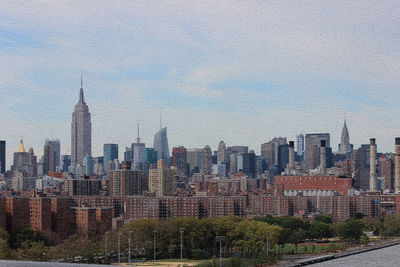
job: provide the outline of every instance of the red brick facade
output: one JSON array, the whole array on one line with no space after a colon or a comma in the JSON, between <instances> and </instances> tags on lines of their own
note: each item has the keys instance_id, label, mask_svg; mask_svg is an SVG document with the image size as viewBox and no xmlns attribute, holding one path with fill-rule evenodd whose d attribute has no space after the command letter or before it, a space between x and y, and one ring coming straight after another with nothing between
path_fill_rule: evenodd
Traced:
<instances>
[{"instance_id":1,"label":"red brick facade","mask_svg":"<svg viewBox=\"0 0 400 267\"><path fill-rule=\"evenodd\" d=\"M6 217L5 200L4 198L0 198L0 227L3 227L1 228L6 229Z\"/></svg>"},{"instance_id":2,"label":"red brick facade","mask_svg":"<svg viewBox=\"0 0 400 267\"><path fill-rule=\"evenodd\" d=\"M274 183L275 188L277 188L279 184L283 184L285 190L309 191L318 190L335 191L342 195L348 195L348 190L352 188L352 178L343 178L336 176L276 176Z\"/></svg>"}]
</instances>

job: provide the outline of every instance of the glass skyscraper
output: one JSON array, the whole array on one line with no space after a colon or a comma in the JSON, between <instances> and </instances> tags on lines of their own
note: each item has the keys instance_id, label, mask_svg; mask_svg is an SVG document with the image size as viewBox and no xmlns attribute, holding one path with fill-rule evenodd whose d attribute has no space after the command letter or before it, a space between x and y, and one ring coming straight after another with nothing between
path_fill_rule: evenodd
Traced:
<instances>
[{"instance_id":1,"label":"glass skyscraper","mask_svg":"<svg viewBox=\"0 0 400 267\"><path fill-rule=\"evenodd\" d=\"M158 160L161 159L166 160L168 163L169 159L169 151L167 135L167 127L161 129L155 134L154 139L154 143L153 147L156 152L157 150Z\"/></svg>"},{"instance_id":2,"label":"glass skyscraper","mask_svg":"<svg viewBox=\"0 0 400 267\"><path fill-rule=\"evenodd\" d=\"M113 161L114 159L118 159L118 144L104 144L103 148L104 162L104 166L106 166L109 161Z\"/></svg>"}]
</instances>

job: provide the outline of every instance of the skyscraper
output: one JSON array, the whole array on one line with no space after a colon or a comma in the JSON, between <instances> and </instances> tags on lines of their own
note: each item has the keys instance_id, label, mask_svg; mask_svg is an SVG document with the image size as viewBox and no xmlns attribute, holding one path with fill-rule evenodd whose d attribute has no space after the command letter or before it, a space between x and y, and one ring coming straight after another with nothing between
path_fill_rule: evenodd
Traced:
<instances>
[{"instance_id":1,"label":"skyscraper","mask_svg":"<svg viewBox=\"0 0 400 267\"><path fill-rule=\"evenodd\" d=\"M104 166L106 166L109 162L110 161L114 161L114 159L118 159L118 144L104 144L103 149L104 162Z\"/></svg>"},{"instance_id":2,"label":"skyscraper","mask_svg":"<svg viewBox=\"0 0 400 267\"><path fill-rule=\"evenodd\" d=\"M91 155L87 155L84 157L83 164L85 168L85 174L86 176L90 176L93 175L94 171L94 161L92 156Z\"/></svg>"},{"instance_id":3,"label":"skyscraper","mask_svg":"<svg viewBox=\"0 0 400 267\"><path fill-rule=\"evenodd\" d=\"M244 174L251 178L255 178L256 176L256 157L253 149L249 151L251 152L240 155L243 157L242 169Z\"/></svg>"},{"instance_id":4,"label":"skyscraper","mask_svg":"<svg viewBox=\"0 0 400 267\"><path fill-rule=\"evenodd\" d=\"M1 141L0 139L0 173L4 173L6 168L6 141Z\"/></svg>"},{"instance_id":5,"label":"skyscraper","mask_svg":"<svg viewBox=\"0 0 400 267\"><path fill-rule=\"evenodd\" d=\"M327 161L330 162L330 155L328 155L330 150L330 134L328 133L315 133L313 134L306 134L305 137L305 166L307 170L309 169L313 169L317 168L320 164L320 152L321 140L325 140L325 142L327 149Z\"/></svg>"},{"instance_id":6,"label":"skyscraper","mask_svg":"<svg viewBox=\"0 0 400 267\"><path fill-rule=\"evenodd\" d=\"M34 174L32 168L29 154L26 152L24 147L23 140L21 139L18 151L14 153L14 158L13 165L11 169L15 176L17 173L15 172L20 172L25 177L30 177Z\"/></svg>"},{"instance_id":7,"label":"skyscraper","mask_svg":"<svg viewBox=\"0 0 400 267\"><path fill-rule=\"evenodd\" d=\"M44 148L43 165L43 174L46 175L47 175L49 171L51 172L55 172L56 170L56 160L57 162L56 155L56 143L52 141L46 139ZM59 146L59 141L58 144Z\"/></svg>"},{"instance_id":8,"label":"skyscraper","mask_svg":"<svg viewBox=\"0 0 400 267\"><path fill-rule=\"evenodd\" d=\"M223 163L227 163L228 159L227 160L226 146L224 142L225 141L220 141L220 143L218 145L217 162L218 164Z\"/></svg>"},{"instance_id":9,"label":"skyscraper","mask_svg":"<svg viewBox=\"0 0 400 267\"><path fill-rule=\"evenodd\" d=\"M287 140L286 138L278 137L279 138L274 138L270 141L261 145L261 156L267 159L268 161L268 168L270 168L275 165L276 166L279 164L278 159L278 146L287 144Z\"/></svg>"},{"instance_id":10,"label":"skyscraper","mask_svg":"<svg viewBox=\"0 0 400 267\"><path fill-rule=\"evenodd\" d=\"M138 127L138 131L137 142L132 144L131 150L132 152L133 160L131 168L134 170L139 170L143 169L141 167L142 164L145 160L145 143L141 143L140 141L139 132L139 124Z\"/></svg>"},{"instance_id":11,"label":"skyscraper","mask_svg":"<svg viewBox=\"0 0 400 267\"><path fill-rule=\"evenodd\" d=\"M55 168L59 167L60 165L61 160L60 147L60 140L57 139L53 140L46 139L45 143L45 147L48 144L53 144L54 148L55 158Z\"/></svg>"},{"instance_id":12,"label":"skyscraper","mask_svg":"<svg viewBox=\"0 0 400 267\"><path fill-rule=\"evenodd\" d=\"M157 151L156 151L152 148L145 148L145 159L144 159L147 163L152 164L157 164Z\"/></svg>"},{"instance_id":13,"label":"skyscraper","mask_svg":"<svg viewBox=\"0 0 400 267\"><path fill-rule=\"evenodd\" d=\"M297 156L302 157L303 157L304 153L304 135L302 134L300 134L296 136L297 140Z\"/></svg>"},{"instance_id":14,"label":"skyscraper","mask_svg":"<svg viewBox=\"0 0 400 267\"><path fill-rule=\"evenodd\" d=\"M71 164L71 156L69 155L63 155L61 158L61 172L68 172L69 168Z\"/></svg>"},{"instance_id":15,"label":"skyscraper","mask_svg":"<svg viewBox=\"0 0 400 267\"><path fill-rule=\"evenodd\" d=\"M37 176L37 156L35 156L32 146L31 148L30 146L29 150L28 154L29 154L30 161L32 168L32 176L35 177Z\"/></svg>"},{"instance_id":16,"label":"skyscraper","mask_svg":"<svg viewBox=\"0 0 400 267\"><path fill-rule=\"evenodd\" d=\"M182 172L185 175L187 175L187 152L185 147L181 146L177 147L174 147L172 151L172 166L176 166L178 170Z\"/></svg>"},{"instance_id":17,"label":"skyscraper","mask_svg":"<svg viewBox=\"0 0 400 267\"><path fill-rule=\"evenodd\" d=\"M342 130L341 138L341 142L339 145L339 152L343 154L347 154L352 152L353 148L353 145L350 144L349 139L349 134L346 122L346 120L345 119L344 124Z\"/></svg>"},{"instance_id":18,"label":"skyscraper","mask_svg":"<svg viewBox=\"0 0 400 267\"><path fill-rule=\"evenodd\" d=\"M189 176L193 175L193 173L200 173L200 172L202 165L202 149L192 148L194 149L187 149L187 162L189 166L190 170Z\"/></svg>"},{"instance_id":19,"label":"skyscraper","mask_svg":"<svg viewBox=\"0 0 400 267\"><path fill-rule=\"evenodd\" d=\"M287 144L283 144L285 145L279 145L278 148L278 163L279 171L283 171L286 168L289 161L289 145Z\"/></svg>"},{"instance_id":20,"label":"skyscraper","mask_svg":"<svg viewBox=\"0 0 400 267\"><path fill-rule=\"evenodd\" d=\"M155 151L157 151L158 160L162 159L163 160L168 161L169 159L169 151L167 135L167 127L165 127L161 129L154 135L154 142L153 147Z\"/></svg>"},{"instance_id":21,"label":"skyscraper","mask_svg":"<svg viewBox=\"0 0 400 267\"><path fill-rule=\"evenodd\" d=\"M211 174L212 168L212 153L211 148L207 145L206 145L203 150L202 155L202 173L205 174Z\"/></svg>"},{"instance_id":22,"label":"skyscraper","mask_svg":"<svg viewBox=\"0 0 400 267\"><path fill-rule=\"evenodd\" d=\"M82 165L83 159L85 155L91 155L91 115L89 111L88 105L84 102L84 94L82 86L82 79L80 91L79 102L75 106L74 111L72 115L71 132L71 161L73 165Z\"/></svg>"},{"instance_id":23,"label":"skyscraper","mask_svg":"<svg viewBox=\"0 0 400 267\"><path fill-rule=\"evenodd\" d=\"M165 164L164 160L158 160L157 165L157 169L153 169L149 170L149 191L153 193L158 197L163 196L172 196L174 192L174 171L165 166Z\"/></svg>"},{"instance_id":24,"label":"skyscraper","mask_svg":"<svg viewBox=\"0 0 400 267\"><path fill-rule=\"evenodd\" d=\"M131 162L121 162L122 170L117 170L111 171L110 176L110 196L121 196L138 195L142 195L142 184L143 174L141 171L137 171L131 170Z\"/></svg>"}]
</instances>

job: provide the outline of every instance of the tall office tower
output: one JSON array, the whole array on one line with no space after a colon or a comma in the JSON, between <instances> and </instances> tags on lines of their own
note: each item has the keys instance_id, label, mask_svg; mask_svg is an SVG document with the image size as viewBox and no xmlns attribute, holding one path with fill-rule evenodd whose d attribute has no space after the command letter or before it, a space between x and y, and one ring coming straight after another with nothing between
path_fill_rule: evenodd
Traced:
<instances>
[{"instance_id":1,"label":"tall office tower","mask_svg":"<svg viewBox=\"0 0 400 267\"><path fill-rule=\"evenodd\" d=\"M190 173L187 175L192 175L195 173L200 173L200 171L202 167L202 149L192 148L194 149L187 149L187 162L189 166L190 170Z\"/></svg>"},{"instance_id":2,"label":"tall office tower","mask_svg":"<svg viewBox=\"0 0 400 267\"><path fill-rule=\"evenodd\" d=\"M83 164L85 170L85 174L86 176L90 176L94 174L94 161L92 156L91 155L87 155L84 157Z\"/></svg>"},{"instance_id":3,"label":"tall office tower","mask_svg":"<svg viewBox=\"0 0 400 267\"><path fill-rule=\"evenodd\" d=\"M351 170L353 178L353 184L355 189L368 190L369 188L369 182L370 178L369 174L370 164L370 145L364 143L359 149L355 150L351 154L351 160L350 158L351 166Z\"/></svg>"},{"instance_id":4,"label":"tall office tower","mask_svg":"<svg viewBox=\"0 0 400 267\"><path fill-rule=\"evenodd\" d=\"M344 123L341 136L341 142L339 145L339 152L343 154L347 154L352 152L353 148L353 146L349 141L349 134L346 122L346 120L345 119Z\"/></svg>"},{"instance_id":5,"label":"tall office tower","mask_svg":"<svg viewBox=\"0 0 400 267\"><path fill-rule=\"evenodd\" d=\"M217 151L213 151L215 152L212 154L212 164L217 164L218 162L218 154L217 156L218 152Z\"/></svg>"},{"instance_id":6,"label":"tall office tower","mask_svg":"<svg viewBox=\"0 0 400 267\"><path fill-rule=\"evenodd\" d=\"M131 145L131 151L133 159L131 168L134 170L142 170L142 165L145 160L145 143L141 143L140 140L139 129L139 125L138 123L137 134L137 141Z\"/></svg>"},{"instance_id":7,"label":"tall office tower","mask_svg":"<svg viewBox=\"0 0 400 267\"><path fill-rule=\"evenodd\" d=\"M118 144L104 144L103 148L104 166L106 166L109 162L110 161L114 161L114 159L118 159Z\"/></svg>"},{"instance_id":8,"label":"tall office tower","mask_svg":"<svg viewBox=\"0 0 400 267\"><path fill-rule=\"evenodd\" d=\"M149 164L157 164L157 160L158 156L157 155L157 151L156 151L152 148L145 148L144 155L144 160Z\"/></svg>"},{"instance_id":9,"label":"tall office tower","mask_svg":"<svg viewBox=\"0 0 400 267\"><path fill-rule=\"evenodd\" d=\"M145 143L141 143L139 138L138 138L136 143L133 143L132 145L133 157L133 162L132 169L137 170L141 170L141 165L145 160Z\"/></svg>"},{"instance_id":10,"label":"tall office tower","mask_svg":"<svg viewBox=\"0 0 400 267\"><path fill-rule=\"evenodd\" d=\"M232 153L230 156L230 167L229 171L231 175L232 174L236 173L238 169L237 166L237 160L238 154L236 153Z\"/></svg>"},{"instance_id":11,"label":"tall office tower","mask_svg":"<svg viewBox=\"0 0 400 267\"><path fill-rule=\"evenodd\" d=\"M302 134L300 134L296 136L297 140L297 156L302 157L304 156L304 135Z\"/></svg>"},{"instance_id":12,"label":"tall office tower","mask_svg":"<svg viewBox=\"0 0 400 267\"><path fill-rule=\"evenodd\" d=\"M28 155L29 153L30 162L32 169L32 175L33 177L37 177L38 176L37 167L37 156L35 156L32 146L31 148L30 146L29 150Z\"/></svg>"},{"instance_id":13,"label":"tall office tower","mask_svg":"<svg viewBox=\"0 0 400 267\"><path fill-rule=\"evenodd\" d=\"M69 168L71 165L71 155L62 155L61 160L61 172L68 172Z\"/></svg>"},{"instance_id":14,"label":"tall office tower","mask_svg":"<svg viewBox=\"0 0 400 267\"><path fill-rule=\"evenodd\" d=\"M395 166L394 166L396 159L396 155L383 154L379 157L378 162L378 179L382 180L383 182L381 189L386 190L389 192L393 192L395 181L394 176L395 178Z\"/></svg>"},{"instance_id":15,"label":"tall office tower","mask_svg":"<svg viewBox=\"0 0 400 267\"><path fill-rule=\"evenodd\" d=\"M182 172L184 174L182 175L187 175L187 152L185 147L181 146L177 147L174 147L172 151L172 166L176 166L178 170Z\"/></svg>"},{"instance_id":16,"label":"tall office tower","mask_svg":"<svg viewBox=\"0 0 400 267\"><path fill-rule=\"evenodd\" d=\"M42 176L44 175L43 168L43 164L44 166L43 161L43 157L40 159L39 160L37 164L37 174L38 176Z\"/></svg>"},{"instance_id":17,"label":"tall office tower","mask_svg":"<svg viewBox=\"0 0 400 267\"><path fill-rule=\"evenodd\" d=\"M250 152L241 155L242 159L242 169L244 174L251 178L255 178L256 176L256 157L254 151L255 150L250 150Z\"/></svg>"},{"instance_id":18,"label":"tall office tower","mask_svg":"<svg viewBox=\"0 0 400 267\"><path fill-rule=\"evenodd\" d=\"M377 148L375 138L371 138L370 141L370 180L369 191L375 191L377 190L376 181L376 166Z\"/></svg>"},{"instance_id":19,"label":"tall office tower","mask_svg":"<svg viewBox=\"0 0 400 267\"><path fill-rule=\"evenodd\" d=\"M22 139L21 139L18 151L14 153L14 157L13 164L11 171L15 173L13 174L16 175L16 172L20 172L25 177L31 177L33 174L31 163L29 155L25 150L24 145Z\"/></svg>"},{"instance_id":20,"label":"tall office tower","mask_svg":"<svg viewBox=\"0 0 400 267\"><path fill-rule=\"evenodd\" d=\"M268 171L268 163L267 159L260 156L256 156L256 174L259 175L263 174L267 169Z\"/></svg>"},{"instance_id":21,"label":"tall office tower","mask_svg":"<svg viewBox=\"0 0 400 267\"><path fill-rule=\"evenodd\" d=\"M82 83L81 79L81 86L80 91L79 102L75 106L74 112L72 113L71 134L71 157L72 165L82 165L83 159L85 155L91 155L91 115L89 111L88 105L84 102L84 95Z\"/></svg>"},{"instance_id":22,"label":"tall office tower","mask_svg":"<svg viewBox=\"0 0 400 267\"><path fill-rule=\"evenodd\" d=\"M226 143L225 145L224 141L220 141L219 145L218 143L217 161L218 164L223 163L225 163L226 164L228 160L227 156L226 147Z\"/></svg>"},{"instance_id":23,"label":"tall office tower","mask_svg":"<svg viewBox=\"0 0 400 267\"><path fill-rule=\"evenodd\" d=\"M313 134L306 134L305 139L305 168L308 170L317 168L320 164L320 150L321 140L325 140L325 143L327 150L327 164L328 166L331 160L330 157L331 157L330 153L328 151L330 151L329 146L330 148L330 134L328 133L315 133Z\"/></svg>"},{"instance_id":24,"label":"tall office tower","mask_svg":"<svg viewBox=\"0 0 400 267\"><path fill-rule=\"evenodd\" d=\"M110 196L121 196L142 195L142 185L143 173L140 171L131 170L131 163L125 161L121 163L122 170L117 170L111 171L110 176Z\"/></svg>"},{"instance_id":25,"label":"tall office tower","mask_svg":"<svg viewBox=\"0 0 400 267\"><path fill-rule=\"evenodd\" d=\"M167 127L160 129L154 136L154 140L153 147L156 152L157 150L158 160L161 159L166 161L167 163L169 159L169 151L167 135Z\"/></svg>"},{"instance_id":26,"label":"tall office tower","mask_svg":"<svg viewBox=\"0 0 400 267\"><path fill-rule=\"evenodd\" d=\"M53 140L46 139L45 143L45 147L48 144L53 144L54 148L55 156L55 163L56 169L60 167L61 158L60 149L60 140L57 139Z\"/></svg>"},{"instance_id":27,"label":"tall office tower","mask_svg":"<svg viewBox=\"0 0 400 267\"><path fill-rule=\"evenodd\" d=\"M268 168L272 168L272 166L277 166L279 165L278 158L278 146L287 144L287 139L285 138L279 137L275 137L270 141L261 145L261 156L267 159L268 161Z\"/></svg>"},{"instance_id":28,"label":"tall office tower","mask_svg":"<svg viewBox=\"0 0 400 267\"><path fill-rule=\"evenodd\" d=\"M202 169L201 173L204 174L211 174L212 168L212 153L211 148L207 145L206 145L203 150L202 153Z\"/></svg>"},{"instance_id":29,"label":"tall office tower","mask_svg":"<svg viewBox=\"0 0 400 267\"><path fill-rule=\"evenodd\" d=\"M279 171L284 171L287 166L287 165L289 162L289 145L287 144L283 144L285 145L279 145L277 150L278 152L278 165Z\"/></svg>"},{"instance_id":30,"label":"tall office tower","mask_svg":"<svg viewBox=\"0 0 400 267\"><path fill-rule=\"evenodd\" d=\"M4 173L6 169L6 141L4 141L0 140L0 173Z\"/></svg>"},{"instance_id":31,"label":"tall office tower","mask_svg":"<svg viewBox=\"0 0 400 267\"><path fill-rule=\"evenodd\" d=\"M56 155L56 144L47 140L46 140L44 148L43 163L43 174L47 176L48 172L55 172L56 170L56 160L57 162Z\"/></svg>"},{"instance_id":32,"label":"tall office tower","mask_svg":"<svg viewBox=\"0 0 400 267\"><path fill-rule=\"evenodd\" d=\"M149 170L149 191L153 193L158 197L163 196L172 196L174 193L174 178L175 174L173 170L170 169L165 166L165 161L163 160L158 160L157 165L157 169L153 169Z\"/></svg>"},{"instance_id":33,"label":"tall office tower","mask_svg":"<svg viewBox=\"0 0 400 267\"><path fill-rule=\"evenodd\" d=\"M133 152L131 147L127 147L125 148L124 157L124 161L131 162L133 161Z\"/></svg>"}]
</instances>

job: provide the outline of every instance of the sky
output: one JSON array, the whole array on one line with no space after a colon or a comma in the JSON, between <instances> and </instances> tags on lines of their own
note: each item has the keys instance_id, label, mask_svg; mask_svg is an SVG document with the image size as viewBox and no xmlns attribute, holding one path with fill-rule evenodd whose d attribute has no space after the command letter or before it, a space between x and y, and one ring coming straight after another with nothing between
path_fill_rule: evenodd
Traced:
<instances>
[{"instance_id":1,"label":"sky","mask_svg":"<svg viewBox=\"0 0 400 267\"><path fill-rule=\"evenodd\" d=\"M42 156L45 138L60 138L62 154L70 154L71 119L74 106L78 101L81 74L87 103L92 117L92 150L94 156L102 155L103 143L119 143L121 160L125 147L136 140L138 122L141 136L147 147L152 147L154 133L159 129L160 113L162 108L162 125L168 127L169 146L203 147L208 144L215 150L219 141L224 140L227 145L246 145L259 154L261 144L279 136L294 140L298 133L330 132L331 145L336 152L345 116L351 139L356 148L376 137L379 152L394 151L394 138L400 135L400 15L400 1L356 1L348 0L326 1L305 0L301 1L244 1L205 0L201 1L88 1L36 1L0 0L0 140L7 141L7 166L12 165L12 157L22 137L26 147L33 147L37 155Z\"/></svg>"}]
</instances>

